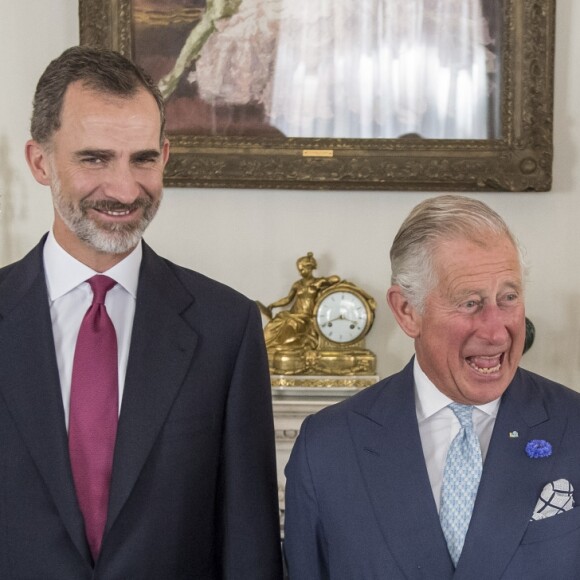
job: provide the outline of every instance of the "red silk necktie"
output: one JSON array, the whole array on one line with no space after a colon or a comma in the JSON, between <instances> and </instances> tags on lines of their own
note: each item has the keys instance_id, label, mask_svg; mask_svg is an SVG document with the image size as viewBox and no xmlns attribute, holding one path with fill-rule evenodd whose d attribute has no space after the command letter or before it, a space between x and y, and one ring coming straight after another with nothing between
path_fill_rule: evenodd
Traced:
<instances>
[{"instance_id":1,"label":"red silk necktie","mask_svg":"<svg viewBox=\"0 0 580 580\"><path fill-rule=\"evenodd\" d=\"M72 375L69 426L69 448L73 478L79 505L85 521L85 531L94 561L98 558L107 515L108 501L118 417L118 373L117 342L115 330L104 305L106 294L117 283L107 276L97 275L88 280L93 292L93 301L83 319L78 336L74 356Z\"/></svg>"}]
</instances>

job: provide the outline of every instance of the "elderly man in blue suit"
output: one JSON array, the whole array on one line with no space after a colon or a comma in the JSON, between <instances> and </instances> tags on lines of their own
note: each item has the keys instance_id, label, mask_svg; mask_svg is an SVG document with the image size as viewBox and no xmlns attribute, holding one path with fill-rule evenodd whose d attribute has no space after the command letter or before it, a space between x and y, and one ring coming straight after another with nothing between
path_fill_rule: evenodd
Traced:
<instances>
[{"instance_id":1,"label":"elderly man in blue suit","mask_svg":"<svg viewBox=\"0 0 580 580\"><path fill-rule=\"evenodd\" d=\"M169 143L164 134L164 104L157 87L143 71L116 52L75 46L50 63L37 85L26 157L34 178L52 189L54 220L52 229L26 257L0 270L0 577L4 580L171 580L274 579L282 577L272 410L267 359L259 314L254 303L236 291L158 256L141 238L161 202L163 169L169 156Z\"/></svg>"},{"instance_id":2,"label":"elderly man in blue suit","mask_svg":"<svg viewBox=\"0 0 580 580\"><path fill-rule=\"evenodd\" d=\"M473 580L571 580L580 578L580 508L576 508L574 486L580 486L580 394L518 367L525 340L523 265L516 241L501 217L480 201L447 194L424 201L413 210L400 229L391 248L392 282L387 301L401 329L414 340L415 356L405 369L346 401L306 418L287 468L285 544L290 580L458 579Z\"/></svg>"}]
</instances>

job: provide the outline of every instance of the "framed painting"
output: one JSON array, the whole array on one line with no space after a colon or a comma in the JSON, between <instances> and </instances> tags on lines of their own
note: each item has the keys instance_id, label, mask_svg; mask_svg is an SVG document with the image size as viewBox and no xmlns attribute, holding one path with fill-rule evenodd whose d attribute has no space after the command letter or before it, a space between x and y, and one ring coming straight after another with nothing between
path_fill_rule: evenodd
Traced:
<instances>
[{"instance_id":1,"label":"framed painting","mask_svg":"<svg viewBox=\"0 0 580 580\"><path fill-rule=\"evenodd\" d=\"M155 79L165 97L171 152L165 179L167 186L300 189L475 191L548 191L551 186L555 0L371 0L363 3L350 0L84 0L79 0L80 44L116 49L143 67Z\"/></svg>"}]
</instances>

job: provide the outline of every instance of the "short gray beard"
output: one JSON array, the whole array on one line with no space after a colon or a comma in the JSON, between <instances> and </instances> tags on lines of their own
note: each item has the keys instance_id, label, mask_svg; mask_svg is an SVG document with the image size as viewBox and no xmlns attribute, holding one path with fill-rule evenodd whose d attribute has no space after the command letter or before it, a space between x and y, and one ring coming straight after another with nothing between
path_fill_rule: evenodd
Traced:
<instances>
[{"instance_id":1,"label":"short gray beard","mask_svg":"<svg viewBox=\"0 0 580 580\"><path fill-rule=\"evenodd\" d=\"M134 249L140 241L146 229L156 214L160 204L160 200L154 202L149 198L139 203L143 209L143 215L138 221L124 224L115 224L105 227L87 217L87 210L94 205L81 201L78 206L64 198L60 181L53 169L52 175L51 186L54 206L59 216L71 232L82 241L98 252L106 254L123 254L128 253Z\"/></svg>"}]
</instances>

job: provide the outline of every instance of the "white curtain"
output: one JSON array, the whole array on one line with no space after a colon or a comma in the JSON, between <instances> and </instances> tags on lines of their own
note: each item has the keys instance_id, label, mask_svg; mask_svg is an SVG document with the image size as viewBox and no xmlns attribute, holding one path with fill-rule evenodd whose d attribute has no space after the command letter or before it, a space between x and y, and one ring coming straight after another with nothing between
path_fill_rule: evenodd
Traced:
<instances>
[{"instance_id":1,"label":"white curtain","mask_svg":"<svg viewBox=\"0 0 580 580\"><path fill-rule=\"evenodd\" d=\"M200 94L205 100L219 104L259 103L264 106L268 122L288 137L394 138L412 134L426 138L485 139L497 136L499 101L498 80L500 75L497 43L482 12L482 0L243 0L238 14L218 24L219 33L210 38L196 66Z\"/></svg>"},{"instance_id":2,"label":"white curtain","mask_svg":"<svg viewBox=\"0 0 580 580\"><path fill-rule=\"evenodd\" d=\"M284 8L280 25L274 71L271 106L269 110L270 122L288 136L323 137L391 138L414 133L426 138L488 139L489 92L488 71L495 63L487 47L492 43L479 0L283 0Z\"/></svg>"}]
</instances>

